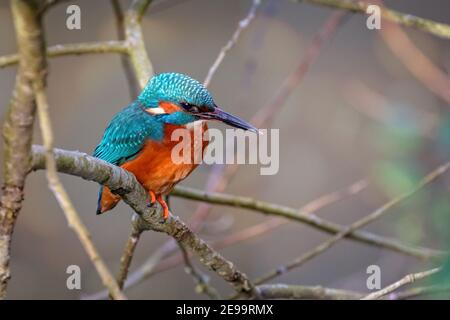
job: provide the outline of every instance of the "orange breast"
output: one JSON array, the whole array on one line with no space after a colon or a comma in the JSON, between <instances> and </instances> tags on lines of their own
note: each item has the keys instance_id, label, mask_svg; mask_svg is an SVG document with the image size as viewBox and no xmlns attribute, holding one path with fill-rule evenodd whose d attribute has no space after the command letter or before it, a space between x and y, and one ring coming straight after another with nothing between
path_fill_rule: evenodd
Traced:
<instances>
[{"instance_id":1,"label":"orange breast","mask_svg":"<svg viewBox=\"0 0 450 320\"><path fill-rule=\"evenodd\" d=\"M187 177L198 165L192 161L189 163L174 163L172 160L172 149L180 142L171 140L172 132L176 129L180 129L189 130L182 126L170 125L166 124L165 129L165 137L161 142L151 140L147 141L144 147L136 158L122 165L121 167L133 173L141 184L148 190L155 192L155 194L168 194L176 184ZM194 144L194 131L190 129L189 134L191 135L191 154L193 158L196 148ZM209 142L201 140L196 142L201 144L202 155ZM202 137L207 128L207 124L203 122L199 131ZM201 138L200 135L197 139Z\"/></svg>"}]
</instances>

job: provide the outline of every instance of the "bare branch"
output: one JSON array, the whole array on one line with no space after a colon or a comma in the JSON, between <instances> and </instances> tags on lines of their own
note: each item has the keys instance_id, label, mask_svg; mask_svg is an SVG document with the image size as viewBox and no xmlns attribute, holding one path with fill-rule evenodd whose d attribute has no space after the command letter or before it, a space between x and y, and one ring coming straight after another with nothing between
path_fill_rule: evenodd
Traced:
<instances>
[{"instance_id":1,"label":"bare branch","mask_svg":"<svg viewBox=\"0 0 450 320\"><path fill-rule=\"evenodd\" d=\"M126 298L121 291L111 273L101 258L91 239L88 231L72 203L64 187L60 181L57 173L55 159L53 153L53 134L49 112L48 102L45 87L46 80L45 77L46 73L43 69L40 73L35 74L32 80L32 87L34 91L38 112L39 120L42 136L44 143L45 154L46 174L50 190L52 191L55 196L67 219L70 228L74 230L101 278L103 283L108 289L113 298L122 300ZM46 54L45 53L45 45L43 36L35 38L41 50L34 52L45 63ZM33 31L42 36L41 24Z\"/></svg>"},{"instance_id":2,"label":"bare branch","mask_svg":"<svg viewBox=\"0 0 450 320\"><path fill-rule=\"evenodd\" d=\"M339 300L346 300L350 299L355 300L360 298L362 294L356 292L337 289L327 288L319 286L306 286L296 285L276 284L271 285L261 285L257 287L260 291L261 295L264 299L316 299Z\"/></svg>"},{"instance_id":3,"label":"bare branch","mask_svg":"<svg viewBox=\"0 0 450 320\"><path fill-rule=\"evenodd\" d=\"M218 55L216 59L208 71L207 75L203 83L205 87L208 87L214 75L227 54L236 44L241 34L250 24L254 20L257 10L261 3L261 0L253 0L251 7L245 18L240 21L237 28L230 39L225 46L223 46Z\"/></svg>"},{"instance_id":4,"label":"bare branch","mask_svg":"<svg viewBox=\"0 0 450 320\"><path fill-rule=\"evenodd\" d=\"M444 100L448 104L450 104L450 77L430 60L419 48L417 48L408 36L398 25L389 23L387 24L380 30L379 35L394 54L411 73L416 78L427 88L437 96Z\"/></svg>"},{"instance_id":5,"label":"bare branch","mask_svg":"<svg viewBox=\"0 0 450 320\"><path fill-rule=\"evenodd\" d=\"M46 70L45 60L39 55L41 48L41 21L32 2L15 0L11 2L12 15L16 32L17 41L20 58L18 72L15 85L3 127L4 151L3 161L4 169L4 176L0 206L0 299L5 298L10 272L9 267L12 235L17 218L21 209L24 195L23 190L27 173L30 167L32 135L35 112L35 105L31 82L34 77Z\"/></svg>"},{"instance_id":6,"label":"bare branch","mask_svg":"<svg viewBox=\"0 0 450 320\"><path fill-rule=\"evenodd\" d=\"M386 238L363 231L355 230L347 233L348 227L342 226L331 222L309 212L303 212L296 209L261 201L246 197L237 196L221 193L206 192L182 186L178 186L173 190L172 195L179 196L184 198L206 202L220 205L224 205L254 210L266 214L278 216L307 224L325 232L338 234L346 232L345 237L373 245L382 247L418 258L425 259L442 257L444 253L433 250L422 248L409 247L395 240Z\"/></svg>"},{"instance_id":7,"label":"bare branch","mask_svg":"<svg viewBox=\"0 0 450 320\"><path fill-rule=\"evenodd\" d=\"M129 52L130 60L140 87L142 90L153 74L153 68L145 47L144 37L140 23L143 15L148 6L153 0L133 0L130 6L127 10L124 17L125 37Z\"/></svg>"},{"instance_id":8,"label":"bare branch","mask_svg":"<svg viewBox=\"0 0 450 320\"><path fill-rule=\"evenodd\" d=\"M450 27L449 25L422 18L409 14L402 13L388 8L382 8L381 13L382 18L389 21L394 22L400 25L417 29L440 37L450 39ZM370 3L363 1L341 0L292 0L296 2L306 2L312 4L347 10L352 12L366 14L367 8L370 4Z\"/></svg>"},{"instance_id":9,"label":"bare branch","mask_svg":"<svg viewBox=\"0 0 450 320\"><path fill-rule=\"evenodd\" d=\"M450 167L450 162L438 167L426 176L412 189L403 193L385 204L367 216L355 222L326 241L316 247L312 250L295 259L287 264L279 267L256 280L255 283L260 284L274 278L302 265L313 258L326 251L352 232L357 230L380 218L388 212L391 208L410 197L425 186L448 171Z\"/></svg>"},{"instance_id":10,"label":"bare branch","mask_svg":"<svg viewBox=\"0 0 450 320\"><path fill-rule=\"evenodd\" d=\"M143 231L143 230L138 229L133 226L124 249L122 256L120 260L120 270L117 279L118 284L120 289L123 289L125 281L127 277L133 256L138 242Z\"/></svg>"},{"instance_id":11,"label":"bare branch","mask_svg":"<svg viewBox=\"0 0 450 320\"><path fill-rule=\"evenodd\" d=\"M237 270L235 266L212 248L195 234L177 217L172 215L162 224L159 210L153 207L148 207L147 203L148 201L147 193L132 174L120 168L98 159L91 157L86 154L58 149L54 149L54 154L58 171L76 176L108 186L111 191L121 196L124 201L142 218L140 223L145 223L144 228L166 233L174 238L178 242L186 248L189 248L200 260L206 267L213 271L226 281L233 286L236 291L245 295L258 295L253 286L245 274ZM45 169L45 153L42 147L38 146L33 146L33 170L41 169Z\"/></svg>"},{"instance_id":12,"label":"bare branch","mask_svg":"<svg viewBox=\"0 0 450 320\"><path fill-rule=\"evenodd\" d=\"M415 273L406 275L405 277L378 291L368 294L360 300L374 300L379 299L393 292L399 288L405 285L410 284L416 281L430 276L440 271L442 268L436 268L422 272Z\"/></svg>"},{"instance_id":13,"label":"bare branch","mask_svg":"<svg viewBox=\"0 0 450 320\"><path fill-rule=\"evenodd\" d=\"M68 55L96 54L107 53L119 53L124 54L128 53L126 43L123 41L110 40L110 41L91 42L71 44L63 44L51 46L47 48L47 57L56 57ZM18 63L19 59L19 54L12 54L10 55L0 56L0 68L10 66Z\"/></svg>"},{"instance_id":14,"label":"bare branch","mask_svg":"<svg viewBox=\"0 0 450 320\"><path fill-rule=\"evenodd\" d=\"M450 290L450 284L445 284L441 285L434 285L422 287L418 287L396 293L395 292L388 295L386 298L390 300L401 300L413 298L420 296L431 295L442 293L446 293L449 294Z\"/></svg>"},{"instance_id":15,"label":"bare branch","mask_svg":"<svg viewBox=\"0 0 450 320\"><path fill-rule=\"evenodd\" d=\"M42 135L45 147L46 169L47 178L50 189L54 194L67 219L69 227L73 229L77 235L85 250L96 269L103 283L108 289L112 298L122 300L126 298L121 291L114 278L100 256L91 239L89 232L79 216L71 201L69 196L59 179L57 174L55 161L52 150L53 141L53 137L50 120L48 112L48 107L46 95L41 84L36 81L34 85Z\"/></svg>"},{"instance_id":16,"label":"bare branch","mask_svg":"<svg viewBox=\"0 0 450 320\"><path fill-rule=\"evenodd\" d=\"M195 267L190 260L189 254L183 246L179 244L179 245L185 265L185 269L186 273L192 276L195 282L196 286L196 292L205 294L212 299L217 300L221 298L216 289L209 284L209 280L207 276L203 274L198 270Z\"/></svg>"},{"instance_id":17,"label":"bare branch","mask_svg":"<svg viewBox=\"0 0 450 320\"><path fill-rule=\"evenodd\" d=\"M136 78L133 72L129 56L121 55L121 61L122 65L128 85L130 97L131 100L135 99L139 92L139 86ZM124 41L126 37L125 33L124 18L124 14L119 0L111 0L111 2L116 20L116 26L119 40Z\"/></svg>"}]
</instances>

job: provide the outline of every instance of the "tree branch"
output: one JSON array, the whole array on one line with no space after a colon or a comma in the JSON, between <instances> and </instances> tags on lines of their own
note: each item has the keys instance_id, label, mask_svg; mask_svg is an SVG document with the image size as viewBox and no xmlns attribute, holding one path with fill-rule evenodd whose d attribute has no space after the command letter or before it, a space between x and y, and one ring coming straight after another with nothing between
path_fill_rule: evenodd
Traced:
<instances>
[{"instance_id":1,"label":"tree branch","mask_svg":"<svg viewBox=\"0 0 450 320\"><path fill-rule=\"evenodd\" d=\"M351 233L359 229L380 218L388 212L391 208L410 197L425 186L448 171L450 168L450 162L438 167L422 179L416 186L393 199L363 218L358 220L337 234L316 247L285 265L281 266L274 270L269 272L256 280L255 281L256 284L260 284L276 277L304 264L304 263L321 254L332 247L342 239Z\"/></svg>"},{"instance_id":2,"label":"tree branch","mask_svg":"<svg viewBox=\"0 0 450 320\"><path fill-rule=\"evenodd\" d=\"M41 50L41 20L36 11L40 3L19 0L11 1L12 16L15 28L19 54L19 66L15 86L3 127L4 151L3 163L4 167L4 180L2 188L2 195L0 201L0 300L6 297L7 284L10 277L10 271L9 267L11 246L11 238L18 215L21 208L24 195L23 190L27 173L30 167L32 134L35 111L35 105L31 82L33 78L45 71L46 67L45 60L38 54Z\"/></svg>"},{"instance_id":3,"label":"tree branch","mask_svg":"<svg viewBox=\"0 0 450 320\"><path fill-rule=\"evenodd\" d=\"M45 155L46 173L49 186L65 215L68 222L69 227L74 230L90 259L94 265L103 283L108 290L112 298L122 300L126 299L106 265L97 250L91 239L90 233L82 221L65 189L58 177L56 169L55 159L53 155L53 136L50 119L48 111L48 107L47 98L40 80L36 78L33 84L35 92L42 135L45 147Z\"/></svg>"},{"instance_id":4,"label":"tree branch","mask_svg":"<svg viewBox=\"0 0 450 320\"><path fill-rule=\"evenodd\" d=\"M408 284L412 283L416 281L430 276L442 270L439 268L435 268L433 269L422 272L415 273L406 275L405 277L378 291L369 294L363 297L361 300L374 300L379 299L391 293L401 287Z\"/></svg>"},{"instance_id":5,"label":"tree branch","mask_svg":"<svg viewBox=\"0 0 450 320\"><path fill-rule=\"evenodd\" d=\"M122 256L120 260L120 270L117 279L118 284L120 289L123 289L125 281L127 277L133 256L138 242L143 231L142 229L138 229L133 224L132 230L129 236L123 252Z\"/></svg>"},{"instance_id":6,"label":"tree branch","mask_svg":"<svg viewBox=\"0 0 450 320\"><path fill-rule=\"evenodd\" d=\"M142 28L140 24L143 15L148 6L153 0L133 0L130 6L127 10L124 17L125 39L129 52L130 60L138 82L141 89L143 89L148 81L153 75L153 67L146 50Z\"/></svg>"},{"instance_id":7,"label":"tree branch","mask_svg":"<svg viewBox=\"0 0 450 320\"><path fill-rule=\"evenodd\" d=\"M350 299L355 300L360 298L362 294L356 292L337 289L327 288L319 286L306 286L296 285L276 284L271 285L261 285L257 287L260 291L261 295L264 299L316 299L339 300L346 300Z\"/></svg>"},{"instance_id":8,"label":"tree branch","mask_svg":"<svg viewBox=\"0 0 450 320\"><path fill-rule=\"evenodd\" d=\"M205 87L208 87L210 83L218 68L222 62L226 55L236 44L241 34L250 24L254 20L257 10L261 3L261 0L253 0L251 7L245 18L239 21L238 27L237 27L232 36L225 46L223 46L214 62L211 66L203 83Z\"/></svg>"},{"instance_id":9,"label":"tree branch","mask_svg":"<svg viewBox=\"0 0 450 320\"><path fill-rule=\"evenodd\" d=\"M76 176L108 186L111 191L121 196L124 201L141 217L140 223L144 223L143 228L165 233L171 236L179 243L193 252L207 268L216 272L219 276L232 285L236 292L246 295L258 295L247 276L238 270L231 262L227 260L191 231L178 217L171 215L165 222L161 223L160 210L147 206L148 198L147 193L132 174L120 168L98 159L76 152L54 149L54 155L58 171ZM33 170L45 169L45 152L41 146L33 146Z\"/></svg>"},{"instance_id":10,"label":"tree branch","mask_svg":"<svg viewBox=\"0 0 450 320\"><path fill-rule=\"evenodd\" d=\"M97 270L103 283L108 289L113 298L122 300L127 299L122 293L111 273L101 258L90 237L88 230L81 220L68 194L59 179L56 168L55 159L53 153L53 132L49 112L48 99L45 91L46 83L46 71L45 67L46 63L45 43L40 16L39 17L39 23L33 31L41 36L35 38L36 44L39 49L32 53L43 62L44 68L34 75L32 79L32 87L34 91L42 137L44 142L45 156L46 172L49 188L53 193L65 215L70 228L74 230L86 252Z\"/></svg>"},{"instance_id":11,"label":"tree branch","mask_svg":"<svg viewBox=\"0 0 450 320\"><path fill-rule=\"evenodd\" d=\"M307 224L320 230L329 233L342 233L346 231L347 227L336 224L309 212L299 211L296 209L261 201L246 197L237 196L221 193L213 193L182 186L178 186L172 191L172 195L219 205L224 205L253 210L266 214L278 216ZM402 244L396 240L382 237L365 231L356 230L345 235L345 237L372 245L381 247L422 259L438 258L442 257L444 253L432 249L412 247Z\"/></svg>"},{"instance_id":12,"label":"tree branch","mask_svg":"<svg viewBox=\"0 0 450 320\"><path fill-rule=\"evenodd\" d=\"M121 55L121 61L129 89L130 99L133 101L139 92L139 86L136 78L133 72L129 56ZM125 41L124 13L119 0L111 0L112 8L113 6L113 11L115 16L117 32L119 40Z\"/></svg>"},{"instance_id":13,"label":"tree branch","mask_svg":"<svg viewBox=\"0 0 450 320\"><path fill-rule=\"evenodd\" d=\"M205 294L211 299L217 300L221 298L216 289L209 284L209 280L207 276L203 274L195 268L195 266L191 263L188 251L181 245L179 245L184 263L185 263L185 269L186 273L192 276L196 285L196 292Z\"/></svg>"},{"instance_id":14,"label":"tree branch","mask_svg":"<svg viewBox=\"0 0 450 320\"><path fill-rule=\"evenodd\" d=\"M434 285L422 287L418 287L396 293L391 293L388 297L384 297L390 300L401 300L413 298L420 296L435 294L442 293L446 293L448 294L450 290L450 284L442 284L438 285Z\"/></svg>"},{"instance_id":15,"label":"tree branch","mask_svg":"<svg viewBox=\"0 0 450 320\"><path fill-rule=\"evenodd\" d=\"M404 31L397 24L388 24L380 30L379 34L383 40L393 53L415 78L420 81L423 85L437 96L444 100L448 104L450 104L450 78L448 74L437 66L415 45ZM383 5L381 1L377 1L382 5Z\"/></svg>"},{"instance_id":16,"label":"tree branch","mask_svg":"<svg viewBox=\"0 0 450 320\"><path fill-rule=\"evenodd\" d=\"M116 53L127 54L128 50L125 42L123 41L109 40L111 41L88 42L84 43L68 44L62 44L51 46L47 48L47 57L55 57L69 55L95 54L108 53ZM10 55L0 56L0 68L10 66L19 63L19 54L12 54Z\"/></svg>"},{"instance_id":17,"label":"tree branch","mask_svg":"<svg viewBox=\"0 0 450 320\"><path fill-rule=\"evenodd\" d=\"M440 37L450 39L450 26L446 24L437 22L412 15L403 13L385 7L381 9L381 15L383 19L408 27L411 27L434 35ZM295 2L306 2L312 4L347 10L356 13L366 14L366 10L370 3L363 1L341 0L291 0Z\"/></svg>"},{"instance_id":18,"label":"tree branch","mask_svg":"<svg viewBox=\"0 0 450 320\"><path fill-rule=\"evenodd\" d=\"M58 171L81 177L87 180L96 181L102 184L112 184L111 189L120 194L125 194L124 199L134 210L136 205L132 204L147 200L147 194L137 183L134 177L126 171L103 161L78 152L55 149ZM291 208L259 201L249 198L216 193L210 193L182 186L176 186L173 192L174 195L189 199L203 201L221 205L225 205L249 209L264 213L278 216L305 223L325 232L336 234L347 230L347 228L333 223L319 217L310 212L304 212ZM444 253L429 249L412 247L403 244L395 240L386 238L363 231L358 230L346 235L351 239L392 250L419 258L425 259L442 257ZM33 170L42 169L44 164L43 149L39 146L33 146ZM177 230L159 230L164 225L156 224L157 230L171 234ZM149 210L146 205L137 207L136 212L145 212ZM143 219L136 219L136 223L143 223ZM142 229L149 227L145 226L134 226Z\"/></svg>"}]
</instances>

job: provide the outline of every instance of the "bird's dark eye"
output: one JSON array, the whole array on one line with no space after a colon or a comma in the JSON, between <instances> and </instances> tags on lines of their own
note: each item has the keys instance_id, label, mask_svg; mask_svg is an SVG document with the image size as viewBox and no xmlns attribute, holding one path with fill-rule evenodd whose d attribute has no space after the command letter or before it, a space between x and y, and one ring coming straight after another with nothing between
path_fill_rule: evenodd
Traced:
<instances>
[{"instance_id":1,"label":"bird's dark eye","mask_svg":"<svg viewBox=\"0 0 450 320\"><path fill-rule=\"evenodd\" d=\"M182 108L187 111L192 113L196 113L199 112L199 107L197 107L197 106L186 102L182 102L181 105Z\"/></svg>"}]
</instances>

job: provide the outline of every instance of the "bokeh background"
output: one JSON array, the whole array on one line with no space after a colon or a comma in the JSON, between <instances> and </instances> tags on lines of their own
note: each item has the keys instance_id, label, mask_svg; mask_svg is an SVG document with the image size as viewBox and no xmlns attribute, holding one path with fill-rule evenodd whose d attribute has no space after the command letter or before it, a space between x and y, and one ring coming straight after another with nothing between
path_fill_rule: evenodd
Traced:
<instances>
[{"instance_id":1,"label":"bokeh background","mask_svg":"<svg viewBox=\"0 0 450 320\"><path fill-rule=\"evenodd\" d=\"M344 188L361 179L366 179L369 184L364 190L316 213L344 225L362 217L414 184L427 173L450 158L450 106L416 79L386 45L378 33L367 29L364 16L355 14L341 27L334 39L323 48L317 61L290 97L270 128L280 128L280 171L274 176L261 176L257 165L242 165L227 192L299 208L321 195ZM254 22L245 32L236 47L228 54L209 87L219 105L248 120L271 99L282 82L303 58L314 35L333 11L327 8L281 0L265 0ZM12 279L9 286L9 299L75 299L103 288L98 276L47 187L44 172L37 172L28 176L25 202L13 237ZM48 93L57 147L91 153L111 117L130 102L130 94L119 56L115 54L68 56L50 59ZM157 72L177 71L203 81L211 64L251 5L250 0L165 0L151 5L143 20L146 47ZM366 292L367 266L373 264L381 266L381 285L386 285L411 272L424 270L430 265L404 255L345 240L324 254L272 282L325 286ZM406 243L443 249L449 246L450 182L448 174L390 211L387 216L365 228L373 232L400 239ZM290 222L278 228L240 244L221 249L222 253L252 278L291 260L330 236L298 223ZM122 203L108 215L96 216L95 211L98 185L74 177L61 175L63 181L105 261L116 273L122 249L129 233L131 210ZM51 8L44 21L48 45L118 38L110 0L74 1L82 10L82 30L66 30L65 23L67 2ZM203 298L195 292L192 278L180 266L154 276L126 292L130 298L151 299ZM201 236L210 241L269 219L259 213L216 206ZM404 29L415 45L445 74L450 71L450 42L419 31ZM450 2L445 0L391 0L384 3L391 8L450 24ZM0 55L17 52L8 0L0 2ZM169 238L165 235L148 232L141 238L132 267L132 272ZM0 69L0 116L2 120L12 92L16 70L14 66ZM82 272L82 291L66 289L66 267L73 264L80 265ZM187 221L198 203L172 197L173 211ZM182 184L200 188L204 187L210 167L202 165ZM231 292L228 285L211 273L211 281L222 293ZM35 130L36 143L40 143L39 131Z\"/></svg>"}]
</instances>

